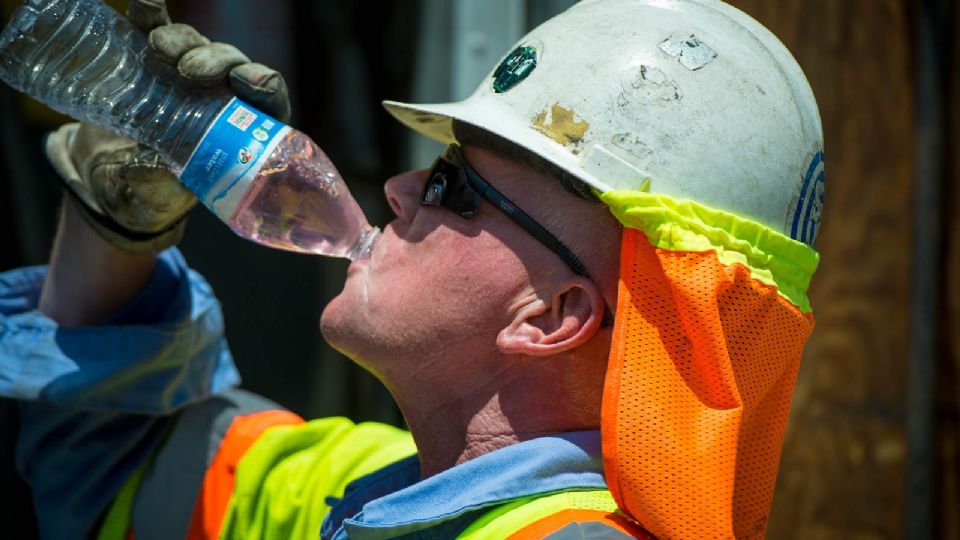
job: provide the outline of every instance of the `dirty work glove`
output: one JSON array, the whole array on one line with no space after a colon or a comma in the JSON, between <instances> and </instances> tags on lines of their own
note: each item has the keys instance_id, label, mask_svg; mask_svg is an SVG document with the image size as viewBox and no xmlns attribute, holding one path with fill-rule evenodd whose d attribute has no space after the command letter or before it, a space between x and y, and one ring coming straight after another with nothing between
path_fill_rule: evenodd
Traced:
<instances>
[{"instance_id":1,"label":"dirty work glove","mask_svg":"<svg viewBox=\"0 0 960 540\"><path fill-rule=\"evenodd\" d=\"M198 200L181 184L156 152L131 140L88 124L69 123L50 134L45 143L46 155L79 204L86 222L104 238L119 248L136 253L156 253L179 242L183 234L187 214ZM279 73L261 64L253 63L233 45L211 42L189 25L170 23L164 0L129 0L127 16L133 24L148 34L150 50L147 61L162 62L176 67L177 73L191 85L206 87L228 84L231 91L241 99L284 122L289 121L290 105L286 83Z\"/></svg>"}]
</instances>

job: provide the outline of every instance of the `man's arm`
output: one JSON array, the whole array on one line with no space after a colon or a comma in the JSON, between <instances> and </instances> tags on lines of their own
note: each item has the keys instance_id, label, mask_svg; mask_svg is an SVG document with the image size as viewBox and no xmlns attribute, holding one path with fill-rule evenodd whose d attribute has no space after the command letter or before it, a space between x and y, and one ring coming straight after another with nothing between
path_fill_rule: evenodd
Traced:
<instances>
[{"instance_id":1,"label":"man's arm","mask_svg":"<svg viewBox=\"0 0 960 540\"><path fill-rule=\"evenodd\" d=\"M209 287L198 274L189 270L175 248L159 254L143 288L124 287L134 298L101 319L102 325L71 328L61 326L36 309L46 269L37 267L0 274L0 393L21 399L21 429L17 443L17 469L31 487L43 538L84 538L92 531L125 482L146 463L179 419L181 411L196 408L240 381L223 336L222 315ZM90 315L87 305L79 301L73 314ZM53 257L63 264L70 260L60 252ZM59 241L70 238L65 230ZM46 282L65 283L52 277ZM63 228L71 226L65 218Z\"/></svg>"},{"instance_id":2,"label":"man's arm","mask_svg":"<svg viewBox=\"0 0 960 540\"><path fill-rule=\"evenodd\" d=\"M146 285L157 265L156 257L152 253L136 254L119 249L90 228L80 214L75 202L67 195L63 205L48 272L44 281L38 307L39 311L65 327L75 327L99 324L133 299Z\"/></svg>"}]
</instances>

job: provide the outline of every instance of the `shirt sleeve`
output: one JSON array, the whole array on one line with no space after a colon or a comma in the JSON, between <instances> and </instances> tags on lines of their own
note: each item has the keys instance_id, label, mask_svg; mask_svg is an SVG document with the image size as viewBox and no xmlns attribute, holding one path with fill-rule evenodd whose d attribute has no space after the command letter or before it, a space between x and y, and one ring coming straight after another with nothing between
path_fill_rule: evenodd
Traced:
<instances>
[{"instance_id":1,"label":"shirt sleeve","mask_svg":"<svg viewBox=\"0 0 960 540\"><path fill-rule=\"evenodd\" d=\"M17 469L31 487L42 538L82 538L88 536L124 482L149 458L170 429L174 413L193 403L198 403L239 383L239 377L224 339L222 313L210 287L200 275L190 270L175 247L160 254L154 275L138 296L99 327L63 328L36 310L46 267L35 267L0 273L0 395L21 400L21 430L17 444Z\"/></svg>"},{"instance_id":2,"label":"shirt sleeve","mask_svg":"<svg viewBox=\"0 0 960 540\"><path fill-rule=\"evenodd\" d=\"M173 248L162 253L152 279L139 295L104 324L96 327L64 328L36 309L47 267L33 267L0 274L0 396L23 400L41 400L51 404L88 410L124 411L145 414L166 414L193 401L238 384L239 378L223 334L223 319L219 305L210 287L200 275L188 268L180 252Z\"/></svg>"}]
</instances>

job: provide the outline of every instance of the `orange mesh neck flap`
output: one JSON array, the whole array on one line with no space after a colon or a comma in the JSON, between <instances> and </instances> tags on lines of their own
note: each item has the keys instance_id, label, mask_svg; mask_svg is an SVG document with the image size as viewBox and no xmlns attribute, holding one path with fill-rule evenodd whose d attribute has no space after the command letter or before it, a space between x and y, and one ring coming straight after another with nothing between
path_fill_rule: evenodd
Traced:
<instances>
[{"instance_id":1,"label":"orange mesh neck flap","mask_svg":"<svg viewBox=\"0 0 960 540\"><path fill-rule=\"evenodd\" d=\"M655 248L642 231L624 228L616 321L605 386L602 425L604 466L607 483L619 506L658 538L763 538L766 527L793 389L804 343L813 329L813 316L804 314L772 286L751 277L750 269L740 264L722 265L715 251L673 251Z\"/></svg>"}]
</instances>

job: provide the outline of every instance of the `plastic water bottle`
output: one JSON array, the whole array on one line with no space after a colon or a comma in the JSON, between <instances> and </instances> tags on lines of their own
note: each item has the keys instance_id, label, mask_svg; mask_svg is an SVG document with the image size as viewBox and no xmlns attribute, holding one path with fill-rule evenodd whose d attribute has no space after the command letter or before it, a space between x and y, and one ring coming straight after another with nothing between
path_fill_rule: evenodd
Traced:
<instances>
[{"instance_id":1,"label":"plastic water bottle","mask_svg":"<svg viewBox=\"0 0 960 540\"><path fill-rule=\"evenodd\" d=\"M219 89L199 89L185 85L171 67L148 61L149 48L144 35L120 14L96 0L28 0L16 10L0 35L0 79L60 112L130 137L157 150L188 189L240 236L274 248L355 259L366 257L379 230L370 226L333 164L309 137Z\"/></svg>"}]
</instances>

